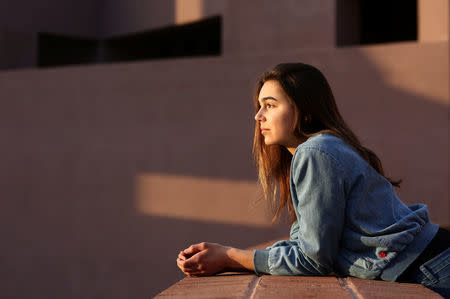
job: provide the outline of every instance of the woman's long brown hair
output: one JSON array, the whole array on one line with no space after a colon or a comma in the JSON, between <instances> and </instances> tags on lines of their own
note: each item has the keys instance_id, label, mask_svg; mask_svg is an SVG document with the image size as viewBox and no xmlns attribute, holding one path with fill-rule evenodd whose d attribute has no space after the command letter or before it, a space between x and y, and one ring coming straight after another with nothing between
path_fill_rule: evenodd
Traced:
<instances>
[{"instance_id":1,"label":"woman's long brown hair","mask_svg":"<svg viewBox=\"0 0 450 299\"><path fill-rule=\"evenodd\" d=\"M288 96L291 103L295 108L295 121L293 129L295 135L303 140L320 133L329 133L340 138L356 150L359 155L379 173L385 177L393 186L400 187L401 180L395 181L385 176L381 162L374 152L362 145L357 137L347 125L339 112L331 89L324 75L315 67L301 63L283 63L278 65L272 70L263 74L257 84L254 99L255 111L259 112L260 106L258 99L261 88L266 81L277 80ZM286 148L280 145L265 145L260 129L260 124L256 121L253 148L253 153L258 172L259 181L262 187L264 196L275 203L275 214L273 218L273 222L277 220L286 206L292 224L296 218L290 194L289 179L292 155Z\"/></svg>"}]
</instances>

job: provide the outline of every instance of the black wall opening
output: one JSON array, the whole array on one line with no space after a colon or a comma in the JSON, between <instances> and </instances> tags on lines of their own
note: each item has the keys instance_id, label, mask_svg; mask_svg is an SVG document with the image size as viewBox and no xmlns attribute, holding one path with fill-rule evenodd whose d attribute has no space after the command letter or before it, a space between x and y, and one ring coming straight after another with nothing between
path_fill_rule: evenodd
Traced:
<instances>
[{"instance_id":1,"label":"black wall opening","mask_svg":"<svg viewBox=\"0 0 450 299\"><path fill-rule=\"evenodd\" d=\"M72 37L48 33L39 33L38 38L38 67L47 67L63 65L86 64L92 63L96 61L96 56L98 45L98 41L91 39L87 39L79 37Z\"/></svg>"},{"instance_id":2,"label":"black wall opening","mask_svg":"<svg viewBox=\"0 0 450 299\"><path fill-rule=\"evenodd\" d=\"M38 67L44 67L80 64L89 64L105 62L137 61L143 60L199 56L220 56L222 51L222 16L215 16L200 21L176 26L170 26L160 29L101 40L95 40L44 33L39 33L38 60Z\"/></svg>"},{"instance_id":3,"label":"black wall opening","mask_svg":"<svg viewBox=\"0 0 450 299\"><path fill-rule=\"evenodd\" d=\"M417 40L417 0L397 0L393 1L387 0L337 0L336 19L336 45L341 46L373 44L406 41L413 41Z\"/></svg>"},{"instance_id":4,"label":"black wall opening","mask_svg":"<svg viewBox=\"0 0 450 299\"><path fill-rule=\"evenodd\" d=\"M198 22L177 26L172 26L157 30L125 36L106 40L104 44L105 61L127 61L147 59L154 59L180 57L199 56L212 56L221 54L221 17L213 17Z\"/></svg>"}]
</instances>

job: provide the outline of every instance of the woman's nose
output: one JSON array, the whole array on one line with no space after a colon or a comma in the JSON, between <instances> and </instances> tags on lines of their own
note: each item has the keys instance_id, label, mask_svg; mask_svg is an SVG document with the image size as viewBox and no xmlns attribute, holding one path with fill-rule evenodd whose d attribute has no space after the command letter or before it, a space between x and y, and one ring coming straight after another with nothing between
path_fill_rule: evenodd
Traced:
<instances>
[{"instance_id":1,"label":"woman's nose","mask_svg":"<svg viewBox=\"0 0 450 299\"><path fill-rule=\"evenodd\" d=\"M259 110L255 116L255 120L258 121L260 121L264 119L264 117L261 112L261 110Z\"/></svg>"}]
</instances>

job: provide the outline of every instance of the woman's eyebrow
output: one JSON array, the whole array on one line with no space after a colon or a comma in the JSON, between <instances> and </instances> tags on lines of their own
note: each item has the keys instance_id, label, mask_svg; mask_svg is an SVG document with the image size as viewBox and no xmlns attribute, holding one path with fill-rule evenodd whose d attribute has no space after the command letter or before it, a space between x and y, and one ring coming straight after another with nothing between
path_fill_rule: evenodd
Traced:
<instances>
[{"instance_id":1,"label":"woman's eyebrow","mask_svg":"<svg viewBox=\"0 0 450 299\"><path fill-rule=\"evenodd\" d=\"M259 102L261 103L267 100L272 100L279 101L277 99L271 96L266 96L268 97L263 97Z\"/></svg>"}]
</instances>

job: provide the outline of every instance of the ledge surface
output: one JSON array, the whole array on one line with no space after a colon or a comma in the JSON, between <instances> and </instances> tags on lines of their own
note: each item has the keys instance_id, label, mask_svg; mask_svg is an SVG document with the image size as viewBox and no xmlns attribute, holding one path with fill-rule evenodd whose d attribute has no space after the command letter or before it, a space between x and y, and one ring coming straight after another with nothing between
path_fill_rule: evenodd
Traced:
<instances>
[{"instance_id":1,"label":"ledge surface","mask_svg":"<svg viewBox=\"0 0 450 299\"><path fill-rule=\"evenodd\" d=\"M247 273L225 273L220 275L205 277L187 277L157 295L156 298L274 298L349 298L353 299L368 298L406 298L410 299L419 298L442 298L440 295L419 284L400 283L370 280L349 277L345 278L338 278L333 276L321 277L291 276L274 276L264 275L260 277Z\"/></svg>"}]
</instances>

